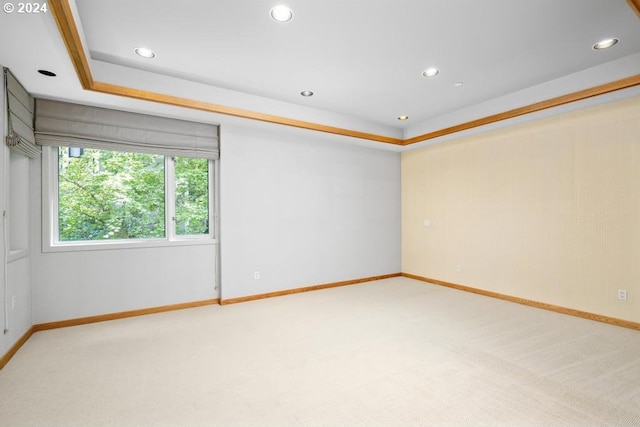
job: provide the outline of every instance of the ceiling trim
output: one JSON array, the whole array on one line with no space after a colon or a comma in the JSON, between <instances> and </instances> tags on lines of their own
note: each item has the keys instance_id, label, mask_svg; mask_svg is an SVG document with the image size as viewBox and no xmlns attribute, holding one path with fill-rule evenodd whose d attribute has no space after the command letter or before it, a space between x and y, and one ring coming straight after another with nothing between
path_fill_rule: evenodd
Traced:
<instances>
[{"instance_id":1,"label":"ceiling trim","mask_svg":"<svg viewBox=\"0 0 640 427\"><path fill-rule=\"evenodd\" d=\"M60 33L63 39L82 86L86 90L91 90L94 83L89 66L79 34L68 0L57 1L55 0L48 3L52 12Z\"/></svg>"},{"instance_id":2,"label":"ceiling trim","mask_svg":"<svg viewBox=\"0 0 640 427\"><path fill-rule=\"evenodd\" d=\"M384 143L406 146L528 114L571 103L635 86L640 85L640 74L517 108L420 135L406 140L352 130L241 109L180 97L106 83L94 81L74 17L68 0L50 0L49 5L83 89L108 94L155 102L276 124ZM640 0L627 0L631 8L640 16Z\"/></svg>"},{"instance_id":3,"label":"ceiling trim","mask_svg":"<svg viewBox=\"0 0 640 427\"><path fill-rule=\"evenodd\" d=\"M102 93L127 97L182 107L249 119L310 130L333 134L398 145L403 145L404 140L394 138L325 125L256 112L185 98L168 95L101 82L93 82L90 90Z\"/></svg>"},{"instance_id":4,"label":"ceiling trim","mask_svg":"<svg viewBox=\"0 0 640 427\"><path fill-rule=\"evenodd\" d=\"M640 0L627 0L627 2L629 5L635 12L638 16L640 19Z\"/></svg>"},{"instance_id":5,"label":"ceiling trim","mask_svg":"<svg viewBox=\"0 0 640 427\"><path fill-rule=\"evenodd\" d=\"M403 145L404 141L400 139L304 121L268 114L250 111L246 110L148 91L100 82L94 81L74 17L68 0L51 0L50 8L79 78L83 88L87 90L177 106L271 123L344 136L397 145Z\"/></svg>"},{"instance_id":6,"label":"ceiling trim","mask_svg":"<svg viewBox=\"0 0 640 427\"><path fill-rule=\"evenodd\" d=\"M482 126L548 109L583 100L616 91L629 88L640 84L640 74L629 77L575 92L528 105L478 119L461 124L424 134L405 140L404 145L409 145Z\"/></svg>"}]
</instances>

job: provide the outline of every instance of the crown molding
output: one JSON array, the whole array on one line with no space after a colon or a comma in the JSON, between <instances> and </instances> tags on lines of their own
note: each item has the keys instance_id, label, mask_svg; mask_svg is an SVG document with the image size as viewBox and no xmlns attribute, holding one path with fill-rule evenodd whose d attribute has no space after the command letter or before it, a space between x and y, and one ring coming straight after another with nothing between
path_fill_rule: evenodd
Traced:
<instances>
[{"instance_id":1,"label":"crown molding","mask_svg":"<svg viewBox=\"0 0 640 427\"><path fill-rule=\"evenodd\" d=\"M627 0L627 2L631 8L632 9L633 9L640 19L640 0Z\"/></svg>"},{"instance_id":2,"label":"crown molding","mask_svg":"<svg viewBox=\"0 0 640 427\"><path fill-rule=\"evenodd\" d=\"M100 82L94 81L69 0L50 0L49 5L83 89L91 91L126 97L243 118L343 136L401 146L406 146L521 116L579 101L616 91L640 85L640 74L513 109L434 131L404 140L396 138L326 125L231 107L180 97ZM631 8L640 16L640 0L627 0Z\"/></svg>"}]
</instances>

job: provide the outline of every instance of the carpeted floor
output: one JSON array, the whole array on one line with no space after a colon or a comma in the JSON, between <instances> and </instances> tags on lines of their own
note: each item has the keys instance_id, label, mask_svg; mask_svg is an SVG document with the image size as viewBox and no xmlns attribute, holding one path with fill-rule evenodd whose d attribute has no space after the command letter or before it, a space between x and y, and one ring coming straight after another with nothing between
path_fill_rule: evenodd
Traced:
<instances>
[{"instance_id":1,"label":"carpeted floor","mask_svg":"<svg viewBox=\"0 0 640 427\"><path fill-rule=\"evenodd\" d=\"M211 306L43 332L34 335L0 373L0 426L488 426L575 426L640 425L640 333L402 278L393 279L220 307Z\"/></svg>"}]
</instances>

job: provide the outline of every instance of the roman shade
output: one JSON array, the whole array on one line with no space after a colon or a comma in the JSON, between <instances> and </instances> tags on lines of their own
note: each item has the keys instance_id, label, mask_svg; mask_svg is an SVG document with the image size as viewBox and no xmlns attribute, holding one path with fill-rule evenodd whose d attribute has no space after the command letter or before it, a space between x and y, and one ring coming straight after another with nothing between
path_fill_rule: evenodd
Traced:
<instances>
[{"instance_id":1,"label":"roman shade","mask_svg":"<svg viewBox=\"0 0 640 427\"><path fill-rule=\"evenodd\" d=\"M212 159L219 159L218 127L214 125L115 110L37 98L36 103L35 136L37 144L47 146L62 146L101 149L185 157L194 157Z\"/></svg>"},{"instance_id":2,"label":"roman shade","mask_svg":"<svg viewBox=\"0 0 640 427\"><path fill-rule=\"evenodd\" d=\"M33 122L34 100L24 88L7 68L3 68L7 110L8 131L5 142L9 146L11 150L25 155L30 158L34 158L40 155L41 149L36 145L33 128Z\"/></svg>"}]
</instances>

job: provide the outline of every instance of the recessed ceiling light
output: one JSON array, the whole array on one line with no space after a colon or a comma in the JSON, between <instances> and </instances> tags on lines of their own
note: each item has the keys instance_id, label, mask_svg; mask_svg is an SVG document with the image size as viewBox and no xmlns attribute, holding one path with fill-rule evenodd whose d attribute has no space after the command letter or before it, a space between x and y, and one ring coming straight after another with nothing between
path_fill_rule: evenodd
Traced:
<instances>
[{"instance_id":1,"label":"recessed ceiling light","mask_svg":"<svg viewBox=\"0 0 640 427\"><path fill-rule=\"evenodd\" d=\"M403 121L408 120L409 117L405 115L400 115L402 116L398 116L397 119Z\"/></svg>"},{"instance_id":2,"label":"recessed ceiling light","mask_svg":"<svg viewBox=\"0 0 640 427\"><path fill-rule=\"evenodd\" d=\"M604 39L594 44L593 47L594 50L601 50L606 49L615 45L619 42L619 39L615 38L607 38L609 39Z\"/></svg>"},{"instance_id":3,"label":"recessed ceiling light","mask_svg":"<svg viewBox=\"0 0 640 427\"><path fill-rule=\"evenodd\" d=\"M453 86L458 87L462 87L464 83L460 81L453 84L455 85Z\"/></svg>"},{"instance_id":4,"label":"recessed ceiling light","mask_svg":"<svg viewBox=\"0 0 640 427\"><path fill-rule=\"evenodd\" d=\"M154 51L150 49L146 48L138 47L140 48L135 48L134 51L138 56L145 58L154 58L156 55Z\"/></svg>"},{"instance_id":5,"label":"recessed ceiling light","mask_svg":"<svg viewBox=\"0 0 640 427\"><path fill-rule=\"evenodd\" d=\"M305 90L300 93L300 94L305 97L309 97L313 96L314 93L312 91L308 90Z\"/></svg>"},{"instance_id":6,"label":"recessed ceiling light","mask_svg":"<svg viewBox=\"0 0 640 427\"><path fill-rule=\"evenodd\" d=\"M55 73L48 70L47 70L42 69L38 70L38 74L39 73L46 76L51 77L55 77L56 75Z\"/></svg>"},{"instance_id":7,"label":"recessed ceiling light","mask_svg":"<svg viewBox=\"0 0 640 427\"><path fill-rule=\"evenodd\" d=\"M437 68L433 67L427 69L422 72L423 77L433 77L439 74L439 70Z\"/></svg>"},{"instance_id":8,"label":"recessed ceiling light","mask_svg":"<svg viewBox=\"0 0 640 427\"><path fill-rule=\"evenodd\" d=\"M287 22L291 20L293 16L293 12L289 7L282 5L278 5L271 9L270 14L273 19L279 22Z\"/></svg>"}]
</instances>

